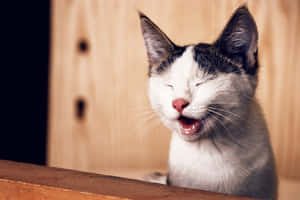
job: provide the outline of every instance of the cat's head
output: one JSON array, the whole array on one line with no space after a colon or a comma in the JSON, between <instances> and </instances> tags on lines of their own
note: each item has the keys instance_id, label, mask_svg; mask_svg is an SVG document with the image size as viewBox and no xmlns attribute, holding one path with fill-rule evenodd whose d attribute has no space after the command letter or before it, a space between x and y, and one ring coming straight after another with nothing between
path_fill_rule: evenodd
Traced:
<instances>
[{"instance_id":1,"label":"cat's head","mask_svg":"<svg viewBox=\"0 0 300 200\"><path fill-rule=\"evenodd\" d=\"M195 45L179 46L175 44L147 17L143 14L140 14L141 26L146 46L149 63L149 96L152 107L158 114L165 125L170 129L175 132L188 141L194 141L202 137L207 137L215 130L219 128L224 128L240 121L246 114L256 89L258 64L257 55L257 45L258 35L256 25L254 20L246 7L242 6L236 10L221 34L217 40L211 44L200 43Z\"/></svg>"}]
</instances>

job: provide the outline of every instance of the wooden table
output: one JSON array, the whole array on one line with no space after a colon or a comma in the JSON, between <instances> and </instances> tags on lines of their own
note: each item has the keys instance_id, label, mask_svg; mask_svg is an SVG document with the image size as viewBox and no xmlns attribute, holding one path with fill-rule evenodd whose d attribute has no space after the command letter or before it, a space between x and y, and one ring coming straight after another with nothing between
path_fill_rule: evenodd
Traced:
<instances>
[{"instance_id":1,"label":"wooden table","mask_svg":"<svg viewBox=\"0 0 300 200\"><path fill-rule=\"evenodd\" d=\"M163 185L115 177L64 169L54 168L29 164L13 162L12 161L0 160L0 200L12 200L16 199L25 200L63 200L67 199L76 200L82 199L89 200L153 200L178 200L182 199L187 200L195 199L200 200L246 200L250 198L236 197L203 191L175 187L171 187Z\"/></svg>"}]
</instances>

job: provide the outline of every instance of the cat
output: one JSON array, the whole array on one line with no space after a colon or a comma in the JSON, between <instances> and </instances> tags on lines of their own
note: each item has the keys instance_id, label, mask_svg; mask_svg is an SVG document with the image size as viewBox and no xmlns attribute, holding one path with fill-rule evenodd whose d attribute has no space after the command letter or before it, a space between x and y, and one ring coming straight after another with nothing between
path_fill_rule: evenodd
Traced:
<instances>
[{"instance_id":1,"label":"cat","mask_svg":"<svg viewBox=\"0 0 300 200\"><path fill-rule=\"evenodd\" d=\"M164 125L172 131L172 136L170 145L168 173L165 177L159 174L152 175L153 180L169 185L263 199L277 199L277 177L274 159L266 125L259 105L254 97L258 80L257 76L259 67L258 58L258 34L256 24L246 5L237 8L217 40L213 44L203 43L181 46L175 44L143 13L139 13L142 31L149 63L149 97L152 108L159 116Z\"/></svg>"}]
</instances>

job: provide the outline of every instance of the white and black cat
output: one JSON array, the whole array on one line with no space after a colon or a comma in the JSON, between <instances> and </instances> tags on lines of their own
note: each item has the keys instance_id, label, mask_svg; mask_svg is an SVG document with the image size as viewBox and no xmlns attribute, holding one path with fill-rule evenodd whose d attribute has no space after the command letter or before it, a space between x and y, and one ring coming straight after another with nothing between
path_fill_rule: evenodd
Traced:
<instances>
[{"instance_id":1,"label":"white and black cat","mask_svg":"<svg viewBox=\"0 0 300 200\"><path fill-rule=\"evenodd\" d=\"M258 31L255 22L245 5L236 10L218 39L213 44L200 44L181 46L176 45L144 14L140 13L141 26L149 60L149 95L152 107L158 114L165 125L173 132L172 137L169 156L169 168L166 178L166 183L171 185L256 198L276 200L277 196L277 179L273 155L265 122L261 110L254 97L257 84L258 61L257 52Z\"/></svg>"}]
</instances>

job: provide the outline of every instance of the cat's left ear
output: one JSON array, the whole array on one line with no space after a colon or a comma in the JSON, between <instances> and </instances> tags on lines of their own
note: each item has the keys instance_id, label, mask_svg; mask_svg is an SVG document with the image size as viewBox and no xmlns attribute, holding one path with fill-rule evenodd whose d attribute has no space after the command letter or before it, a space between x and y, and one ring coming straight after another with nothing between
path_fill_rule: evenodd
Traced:
<instances>
[{"instance_id":1,"label":"cat's left ear","mask_svg":"<svg viewBox=\"0 0 300 200\"><path fill-rule=\"evenodd\" d=\"M140 19L142 31L147 51L148 58L150 65L150 67L158 65L164 59L173 52L176 47L176 45L170 40L166 34L161 31L159 27L152 22L149 18L142 13L140 11L139 16L140 14Z\"/></svg>"},{"instance_id":2,"label":"cat's left ear","mask_svg":"<svg viewBox=\"0 0 300 200\"><path fill-rule=\"evenodd\" d=\"M243 59L245 66L251 71L252 67L256 68L257 62L257 56L258 34L256 24L248 9L245 5L238 8L233 15L225 27L221 35L218 39L215 44L221 51L221 52L230 57L233 58L239 57Z\"/></svg>"}]
</instances>

